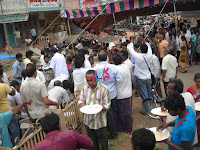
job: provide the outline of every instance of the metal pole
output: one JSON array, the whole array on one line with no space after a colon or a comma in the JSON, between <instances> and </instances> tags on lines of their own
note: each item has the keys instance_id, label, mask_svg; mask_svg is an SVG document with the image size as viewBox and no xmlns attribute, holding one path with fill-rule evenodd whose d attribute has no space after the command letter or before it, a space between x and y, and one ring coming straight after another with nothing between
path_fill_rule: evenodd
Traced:
<instances>
[{"instance_id":1,"label":"metal pole","mask_svg":"<svg viewBox=\"0 0 200 150\"><path fill-rule=\"evenodd\" d=\"M5 40L8 46L10 46L9 38L7 32L7 28L5 22L3 10L2 4L2 0L0 0L1 9L2 13L2 17L4 29ZM11 52L9 51L10 58L11 64L12 65L13 64L12 61L11 56Z\"/></svg>"}]
</instances>

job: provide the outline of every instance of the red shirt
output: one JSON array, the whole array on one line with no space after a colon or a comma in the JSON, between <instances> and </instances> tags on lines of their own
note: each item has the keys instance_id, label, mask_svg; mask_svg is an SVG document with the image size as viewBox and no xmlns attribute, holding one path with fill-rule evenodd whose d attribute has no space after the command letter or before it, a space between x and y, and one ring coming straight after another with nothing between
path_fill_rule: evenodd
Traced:
<instances>
[{"instance_id":1,"label":"red shirt","mask_svg":"<svg viewBox=\"0 0 200 150\"><path fill-rule=\"evenodd\" d=\"M57 130L55 131L49 132L46 136L44 140L36 144L34 150L76 150L81 148L86 149L90 148L91 144L91 139L86 135L82 135L76 132L71 130L66 130L68 131L61 132Z\"/></svg>"},{"instance_id":2,"label":"red shirt","mask_svg":"<svg viewBox=\"0 0 200 150\"><path fill-rule=\"evenodd\" d=\"M69 71L72 65L72 63L68 65L67 63L68 72Z\"/></svg>"}]
</instances>

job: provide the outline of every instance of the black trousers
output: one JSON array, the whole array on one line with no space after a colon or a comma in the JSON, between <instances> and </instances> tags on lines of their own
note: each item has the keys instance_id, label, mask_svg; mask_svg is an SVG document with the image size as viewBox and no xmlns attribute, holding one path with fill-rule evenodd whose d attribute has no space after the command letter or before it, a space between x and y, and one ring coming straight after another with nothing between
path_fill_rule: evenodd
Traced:
<instances>
[{"instance_id":1,"label":"black trousers","mask_svg":"<svg viewBox=\"0 0 200 150\"><path fill-rule=\"evenodd\" d=\"M111 100L111 107L107 112L107 124L108 130L110 134L111 139L112 138L116 138L117 136L117 107L118 109L117 103L117 99L115 98Z\"/></svg>"},{"instance_id":2,"label":"black trousers","mask_svg":"<svg viewBox=\"0 0 200 150\"><path fill-rule=\"evenodd\" d=\"M108 150L108 141L107 128L105 127L95 130L96 129L90 129L86 126L88 136L90 137L94 144L90 149L91 150L100 150L99 143L101 146L101 150Z\"/></svg>"},{"instance_id":3,"label":"black trousers","mask_svg":"<svg viewBox=\"0 0 200 150\"><path fill-rule=\"evenodd\" d=\"M163 82L164 84L164 88L166 96L168 95L167 92L167 86L169 82Z\"/></svg>"}]
</instances>

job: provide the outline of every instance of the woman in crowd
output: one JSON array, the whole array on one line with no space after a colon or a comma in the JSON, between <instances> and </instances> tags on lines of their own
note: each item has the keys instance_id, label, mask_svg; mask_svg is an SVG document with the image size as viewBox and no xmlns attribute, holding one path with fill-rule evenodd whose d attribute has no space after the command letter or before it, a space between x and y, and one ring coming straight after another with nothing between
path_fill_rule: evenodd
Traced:
<instances>
[{"instance_id":1,"label":"woman in crowd","mask_svg":"<svg viewBox=\"0 0 200 150\"><path fill-rule=\"evenodd\" d=\"M200 102L200 73L196 73L194 77L195 85L192 86L187 89L187 92L189 92L193 95L195 102ZM197 123L198 140L198 146L200 146L200 119L198 119L196 123ZM200 114L200 112L197 112L196 114L197 118Z\"/></svg>"},{"instance_id":2,"label":"woman in crowd","mask_svg":"<svg viewBox=\"0 0 200 150\"><path fill-rule=\"evenodd\" d=\"M189 65L189 55L187 42L185 36L182 36L181 38L183 42L181 48L180 56L178 62L180 67L184 69L182 72L184 73L187 72Z\"/></svg>"}]
</instances>

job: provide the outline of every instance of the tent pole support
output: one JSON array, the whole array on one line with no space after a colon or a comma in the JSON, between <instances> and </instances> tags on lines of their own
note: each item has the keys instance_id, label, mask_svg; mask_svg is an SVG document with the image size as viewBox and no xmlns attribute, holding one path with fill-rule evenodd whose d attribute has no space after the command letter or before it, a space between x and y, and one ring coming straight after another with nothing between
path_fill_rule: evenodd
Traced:
<instances>
[{"instance_id":1,"label":"tent pole support","mask_svg":"<svg viewBox=\"0 0 200 150\"><path fill-rule=\"evenodd\" d=\"M113 13L113 18L115 26L116 32L117 32L118 40L119 42L119 35L116 22L115 15L115 13Z\"/></svg>"},{"instance_id":2,"label":"tent pole support","mask_svg":"<svg viewBox=\"0 0 200 150\"><path fill-rule=\"evenodd\" d=\"M178 30L177 18L177 14L175 2L173 2L174 8L175 21L175 22L176 34Z\"/></svg>"},{"instance_id":3,"label":"tent pole support","mask_svg":"<svg viewBox=\"0 0 200 150\"><path fill-rule=\"evenodd\" d=\"M72 33L71 35L71 30L69 20L67 20L68 28L70 36L71 39ZM74 51L74 44L72 44L72 48Z\"/></svg>"}]
</instances>

